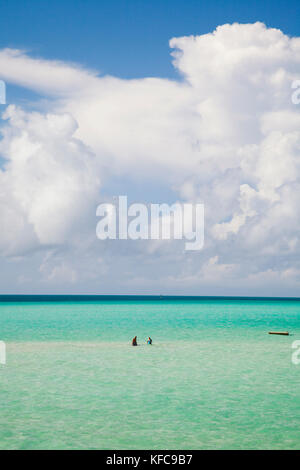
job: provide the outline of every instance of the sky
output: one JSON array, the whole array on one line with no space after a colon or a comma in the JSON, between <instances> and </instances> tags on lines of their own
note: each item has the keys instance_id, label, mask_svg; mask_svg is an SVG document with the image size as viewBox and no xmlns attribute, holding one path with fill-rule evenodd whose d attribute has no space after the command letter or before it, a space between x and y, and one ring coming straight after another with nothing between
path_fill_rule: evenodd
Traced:
<instances>
[{"instance_id":1,"label":"sky","mask_svg":"<svg viewBox=\"0 0 300 470\"><path fill-rule=\"evenodd\" d=\"M299 150L300 146L300 106L292 102L292 83L300 77L299 2L291 1L128 1L34 1L0 1L0 77L7 86L7 105L0 105L0 192L0 293L156 294L299 296L300 272L299 208L300 184ZM200 252L185 252L183 241L119 240L100 241L96 237L96 207L102 202L125 193L130 202L205 203L205 244Z\"/></svg>"},{"instance_id":2,"label":"sky","mask_svg":"<svg viewBox=\"0 0 300 470\"><path fill-rule=\"evenodd\" d=\"M247 23L260 21L271 27L279 28L285 33L292 36L299 35L299 24L300 6L298 1L270 0L259 1L227 0L208 1L194 0L79 0L1 0L0 32L0 48L8 47L29 50L31 57L41 57L56 60L73 61L94 69L103 74L113 75L122 78L138 78L147 76L177 78L178 75L170 60L170 52L168 43L171 37L178 37L188 35L199 35L211 32L219 25L232 22Z\"/></svg>"}]
</instances>

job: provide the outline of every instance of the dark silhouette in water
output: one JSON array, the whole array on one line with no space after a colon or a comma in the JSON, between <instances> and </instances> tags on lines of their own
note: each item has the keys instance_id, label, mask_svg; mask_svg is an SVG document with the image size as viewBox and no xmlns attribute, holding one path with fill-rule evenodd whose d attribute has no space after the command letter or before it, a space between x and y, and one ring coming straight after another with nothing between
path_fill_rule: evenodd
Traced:
<instances>
[{"instance_id":1,"label":"dark silhouette in water","mask_svg":"<svg viewBox=\"0 0 300 470\"><path fill-rule=\"evenodd\" d=\"M152 345L152 340L150 336L149 335L147 342L147 344Z\"/></svg>"},{"instance_id":2,"label":"dark silhouette in water","mask_svg":"<svg viewBox=\"0 0 300 470\"><path fill-rule=\"evenodd\" d=\"M132 346L137 346L137 336L135 336L132 341Z\"/></svg>"}]
</instances>

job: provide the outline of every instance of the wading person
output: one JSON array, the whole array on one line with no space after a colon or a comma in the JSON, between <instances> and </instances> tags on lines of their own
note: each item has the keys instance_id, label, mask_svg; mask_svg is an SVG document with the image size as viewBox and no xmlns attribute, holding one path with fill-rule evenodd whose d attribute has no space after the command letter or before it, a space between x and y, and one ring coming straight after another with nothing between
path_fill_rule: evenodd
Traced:
<instances>
[{"instance_id":1,"label":"wading person","mask_svg":"<svg viewBox=\"0 0 300 470\"><path fill-rule=\"evenodd\" d=\"M137 336L135 336L132 341L132 346L137 346Z\"/></svg>"}]
</instances>

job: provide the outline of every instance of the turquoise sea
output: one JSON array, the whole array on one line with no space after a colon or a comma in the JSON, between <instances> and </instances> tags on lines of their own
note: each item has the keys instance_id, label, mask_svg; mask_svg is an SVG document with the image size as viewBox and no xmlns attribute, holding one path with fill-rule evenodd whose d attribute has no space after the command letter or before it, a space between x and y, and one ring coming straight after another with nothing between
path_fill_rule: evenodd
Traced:
<instances>
[{"instance_id":1,"label":"turquoise sea","mask_svg":"<svg viewBox=\"0 0 300 470\"><path fill-rule=\"evenodd\" d=\"M7 350L7 364L0 366L0 449L300 449L300 366L292 363L292 342L300 339L300 300L207 298L127 298L55 297L29 298L0 297L0 340L5 341ZM273 336L267 334L269 330L289 330L291 336ZM138 336L139 348L129 345L134 334ZM145 341L149 334L154 341L151 347Z\"/></svg>"}]
</instances>

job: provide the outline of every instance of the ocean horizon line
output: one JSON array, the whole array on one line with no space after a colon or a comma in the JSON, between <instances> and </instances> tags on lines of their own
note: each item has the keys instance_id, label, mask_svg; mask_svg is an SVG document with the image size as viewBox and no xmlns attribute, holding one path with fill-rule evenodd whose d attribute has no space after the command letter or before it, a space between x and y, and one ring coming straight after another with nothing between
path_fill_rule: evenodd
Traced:
<instances>
[{"instance_id":1,"label":"ocean horizon line","mask_svg":"<svg viewBox=\"0 0 300 470\"><path fill-rule=\"evenodd\" d=\"M165 300L214 300L232 300L273 301L271 300L278 301L278 300L285 301L300 301L300 297L264 296L218 296L184 295L171 295L155 294L151 295L147 294L0 294L0 302L13 302L17 301L21 302L23 301L27 302L34 301L46 302L53 301L89 301L102 300L106 301L109 300L113 301L120 300L135 301L140 300L144 301L149 300L149 301L154 300L160 301Z\"/></svg>"}]
</instances>

